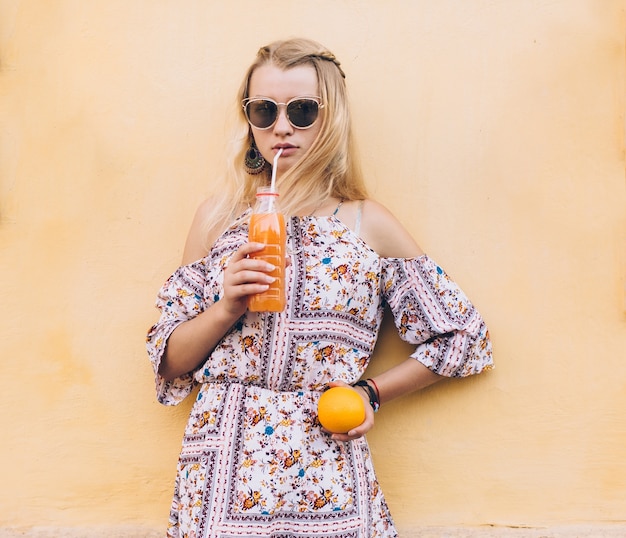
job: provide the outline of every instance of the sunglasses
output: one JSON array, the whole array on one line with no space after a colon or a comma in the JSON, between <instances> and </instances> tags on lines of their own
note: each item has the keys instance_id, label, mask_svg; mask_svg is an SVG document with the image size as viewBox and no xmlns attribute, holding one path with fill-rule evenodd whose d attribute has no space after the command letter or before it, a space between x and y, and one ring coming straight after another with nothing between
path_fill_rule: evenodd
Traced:
<instances>
[{"instance_id":1,"label":"sunglasses","mask_svg":"<svg viewBox=\"0 0 626 538\"><path fill-rule=\"evenodd\" d=\"M268 98L247 98L242 101L242 106L245 112L246 117L251 126L261 130L265 130L271 128L277 121L279 113L279 107L284 106L286 110L286 115L289 122L294 128L303 129L308 129L315 123L318 117L320 108L325 108L319 97L297 97L290 100L286 103L280 103Z\"/></svg>"}]
</instances>

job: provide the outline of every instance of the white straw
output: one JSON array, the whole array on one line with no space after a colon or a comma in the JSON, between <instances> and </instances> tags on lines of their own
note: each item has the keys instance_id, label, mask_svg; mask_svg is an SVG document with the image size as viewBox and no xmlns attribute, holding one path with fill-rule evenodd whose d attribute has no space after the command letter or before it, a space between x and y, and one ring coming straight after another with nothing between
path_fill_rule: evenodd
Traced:
<instances>
[{"instance_id":1,"label":"white straw","mask_svg":"<svg viewBox=\"0 0 626 538\"><path fill-rule=\"evenodd\" d=\"M271 180L270 192L274 193L275 191L276 193L276 178L277 166L278 160L283 151L284 148L279 148L279 149L274 158L273 162L273 166Z\"/></svg>"}]
</instances>

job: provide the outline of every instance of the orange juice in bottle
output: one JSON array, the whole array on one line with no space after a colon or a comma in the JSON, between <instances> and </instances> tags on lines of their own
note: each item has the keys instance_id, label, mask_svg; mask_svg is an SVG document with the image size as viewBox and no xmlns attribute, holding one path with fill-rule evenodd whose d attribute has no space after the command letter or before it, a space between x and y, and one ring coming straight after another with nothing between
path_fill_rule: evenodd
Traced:
<instances>
[{"instance_id":1,"label":"orange juice in bottle","mask_svg":"<svg viewBox=\"0 0 626 538\"><path fill-rule=\"evenodd\" d=\"M262 243L266 246L261 251L254 253L251 257L262 259L274 265L275 269L268 274L276 279L269 285L269 289L264 292L249 297L248 306L249 310L255 312L278 312L284 310L286 304L285 285L285 271L286 233L284 216L278 209L278 193L267 187L260 187L256 193L257 202L250 218L249 233L249 241Z\"/></svg>"}]
</instances>

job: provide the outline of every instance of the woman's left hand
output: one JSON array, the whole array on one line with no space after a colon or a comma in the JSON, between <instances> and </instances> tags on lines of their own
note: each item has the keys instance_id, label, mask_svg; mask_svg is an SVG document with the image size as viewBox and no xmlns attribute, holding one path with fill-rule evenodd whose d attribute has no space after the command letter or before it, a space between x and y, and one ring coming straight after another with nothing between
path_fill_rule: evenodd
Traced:
<instances>
[{"instance_id":1,"label":"woman's left hand","mask_svg":"<svg viewBox=\"0 0 626 538\"><path fill-rule=\"evenodd\" d=\"M357 439L365 435L374 425L374 411L364 390L358 387L354 387L342 381L333 381L329 383L329 387L347 387L357 392L362 398L364 402L365 412L365 419L362 424L345 433L332 433L331 437L333 440L345 442ZM323 430L329 433L328 430Z\"/></svg>"}]
</instances>

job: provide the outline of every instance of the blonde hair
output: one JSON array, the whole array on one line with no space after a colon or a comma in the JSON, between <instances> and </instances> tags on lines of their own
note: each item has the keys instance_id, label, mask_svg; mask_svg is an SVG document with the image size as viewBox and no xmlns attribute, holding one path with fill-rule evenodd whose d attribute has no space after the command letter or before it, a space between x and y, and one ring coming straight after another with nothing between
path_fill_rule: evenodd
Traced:
<instances>
[{"instance_id":1,"label":"blonde hair","mask_svg":"<svg viewBox=\"0 0 626 538\"><path fill-rule=\"evenodd\" d=\"M259 49L255 60L247 71L237 96L238 119L231 149L232 153L228 163L227 178L227 189L221 189L222 195L216 197L214 206L208 216L207 229L224 228L230 224L235 208L254 204L257 187L269 184L271 173L271 163L267 163L265 170L257 175L247 174L244 164L245 155L254 139L240 102L248 96L249 85L252 74L260 66L270 64L284 70L304 65L311 65L316 71L320 95L324 108L319 135L307 153L290 169L277 180L281 209L288 215L296 215L304 206L310 206L312 201L322 202L330 196L345 200L358 200L366 198L367 194L355 149L344 73L339 62L333 54L317 42L307 39L298 38L274 42Z\"/></svg>"}]
</instances>

